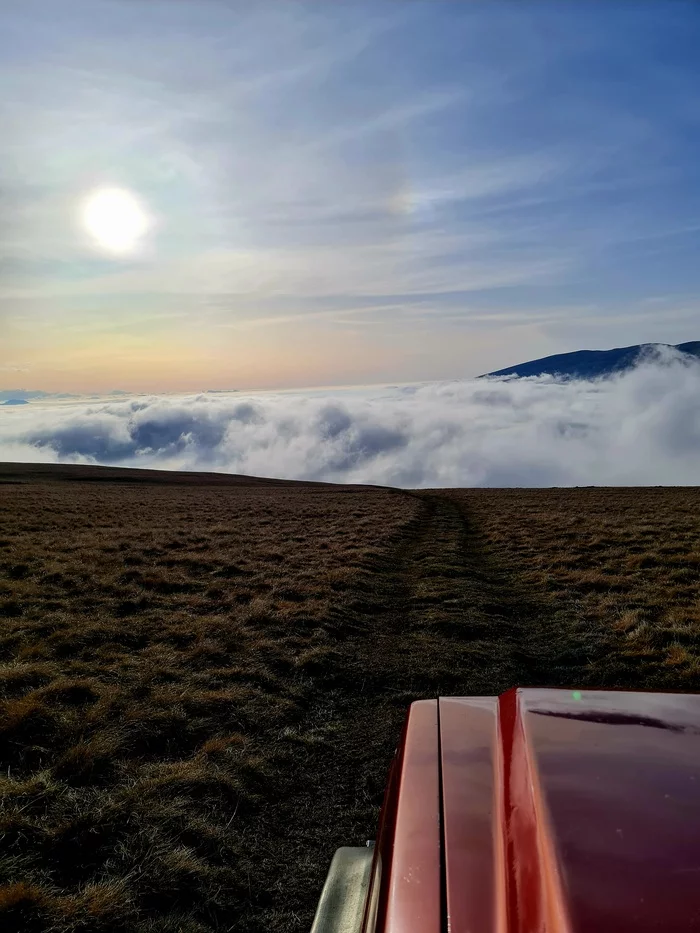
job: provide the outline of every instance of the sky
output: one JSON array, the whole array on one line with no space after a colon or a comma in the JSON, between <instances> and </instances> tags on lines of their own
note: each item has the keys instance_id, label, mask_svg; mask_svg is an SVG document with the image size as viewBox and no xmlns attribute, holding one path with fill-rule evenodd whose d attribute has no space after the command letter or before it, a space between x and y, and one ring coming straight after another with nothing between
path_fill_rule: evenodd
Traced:
<instances>
[{"instance_id":1,"label":"sky","mask_svg":"<svg viewBox=\"0 0 700 933\"><path fill-rule=\"evenodd\" d=\"M700 338L700 58L700 5L694 2L484 2L460 0L237 3L229 0L0 0L0 387L75 393L197 393L207 389L256 389L458 380L551 353L652 342L677 343Z\"/></svg>"}]
</instances>

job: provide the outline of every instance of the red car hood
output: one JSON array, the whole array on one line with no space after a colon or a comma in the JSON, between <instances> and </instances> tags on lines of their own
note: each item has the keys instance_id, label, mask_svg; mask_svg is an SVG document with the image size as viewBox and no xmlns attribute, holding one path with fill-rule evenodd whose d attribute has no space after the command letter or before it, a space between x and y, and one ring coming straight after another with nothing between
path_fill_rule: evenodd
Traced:
<instances>
[{"instance_id":1,"label":"red car hood","mask_svg":"<svg viewBox=\"0 0 700 933\"><path fill-rule=\"evenodd\" d=\"M375 852L373 875L364 928L367 933L607 933L700 930L700 695L518 689L499 697L443 699L413 703L390 776Z\"/></svg>"}]
</instances>

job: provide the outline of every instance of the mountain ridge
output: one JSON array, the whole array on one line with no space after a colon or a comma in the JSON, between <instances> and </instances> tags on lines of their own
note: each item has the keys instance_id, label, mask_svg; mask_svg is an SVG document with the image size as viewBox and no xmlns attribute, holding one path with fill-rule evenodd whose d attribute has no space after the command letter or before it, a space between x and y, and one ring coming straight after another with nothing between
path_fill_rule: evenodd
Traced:
<instances>
[{"instance_id":1,"label":"mountain ridge","mask_svg":"<svg viewBox=\"0 0 700 933\"><path fill-rule=\"evenodd\" d=\"M690 341L677 345L649 343L607 350L581 350L549 356L521 363L484 374L478 378L507 376L528 377L547 375L563 377L568 380L577 379L604 378L630 370L646 357L660 357L665 351L674 351L686 357L688 362L700 359L700 341Z\"/></svg>"}]
</instances>

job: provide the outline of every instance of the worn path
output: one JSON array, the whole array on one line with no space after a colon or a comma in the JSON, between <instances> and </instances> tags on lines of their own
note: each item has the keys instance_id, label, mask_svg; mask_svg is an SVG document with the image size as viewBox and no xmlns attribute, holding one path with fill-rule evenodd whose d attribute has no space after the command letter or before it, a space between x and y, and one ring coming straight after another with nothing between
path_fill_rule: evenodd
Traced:
<instances>
[{"instance_id":1,"label":"worn path","mask_svg":"<svg viewBox=\"0 0 700 933\"><path fill-rule=\"evenodd\" d=\"M288 786L280 787L280 804L262 820L255 842L258 857L277 861L279 882L265 905L252 905L236 928L274 931L307 930L332 852L341 844L359 845L374 834L386 776L408 704L416 699L441 695L496 694L514 685L556 683L563 676L555 658L560 622L550 602L523 591L510 569L495 565L485 548L484 540L470 518L466 504L439 492L397 493L415 498L416 514L399 538L370 566L367 590L347 608L340 604L331 624L338 637L337 663L317 677L317 698L309 710L306 724L317 741L306 749L303 761L289 762Z\"/></svg>"}]
</instances>

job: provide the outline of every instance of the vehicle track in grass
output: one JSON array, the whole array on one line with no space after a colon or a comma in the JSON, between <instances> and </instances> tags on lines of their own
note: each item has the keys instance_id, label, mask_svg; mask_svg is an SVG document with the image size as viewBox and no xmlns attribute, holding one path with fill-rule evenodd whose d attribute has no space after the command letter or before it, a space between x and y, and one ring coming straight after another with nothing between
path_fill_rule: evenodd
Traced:
<instances>
[{"instance_id":1,"label":"vehicle track in grass","mask_svg":"<svg viewBox=\"0 0 700 933\"><path fill-rule=\"evenodd\" d=\"M418 517L403 539L378 567L377 578L383 584L372 626L358 652L357 669L367 671L364 687L383 699L395 693L402 702L407 694L494 693L515 683L548 682L556 665L556 639L552 637L562 622L552 602L519 586L515 572L498 564L490 556L484 540L464 504L439 493L408 493L420 503Z\"/></svg>"},{"instance_id":2,"label":"vehicle track in grass","mask_svg":"<svg viewBox=\"0 0 700 933\"><path fill-rule=\"evenodd\" d=\"M305 758L282 784L274 829L263 818L258 839L272 859L279 858L280 884L265 906L251 903L250 913L240 921L240 929L278 931L308 929L331 855L340 844L359 845L374 835L387 773L408 704L414 700L442 695L497 694L516 684L554 683L562 675L556 660L558 619L550 604L522 590L511 572L492 561L465 505L439 492L396 492L414 498L417 513L383 555L367 566L369 590L336 611L328 627L338 635L336 662L316 678L316 695L303 724L317 740L305 751Z\"/></svg>"}]
</instances>

